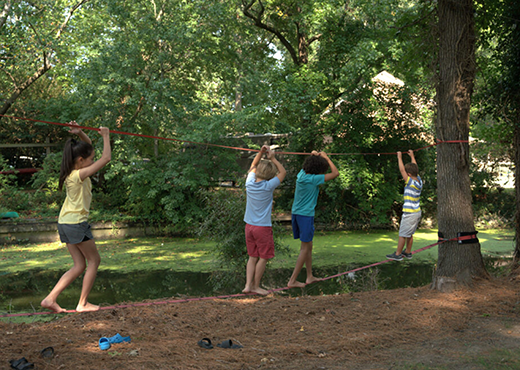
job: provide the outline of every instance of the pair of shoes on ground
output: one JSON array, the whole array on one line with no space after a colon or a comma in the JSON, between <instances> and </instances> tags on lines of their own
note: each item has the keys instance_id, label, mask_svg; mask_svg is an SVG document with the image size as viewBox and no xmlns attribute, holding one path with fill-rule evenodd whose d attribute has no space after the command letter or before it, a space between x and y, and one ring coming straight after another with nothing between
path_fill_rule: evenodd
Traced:
<instances>
[{"instance_id":1,"label":"pair of shoes on ground","mask_svg":"<svg viewBox=\"0 0 520 370\"><path fill-rule=\"evenodd\" d=\"M105 337L100 338L99 341L99 346L101 350L108 350L111 346L111 344L118 343L126 342L130 342L131 340L130 336L124 337L123 337L118 333L114 336L109 338Z\"/></svg>"},{"instance_id":2,"label":"pair of shoes on ground","mask_svg":"<svg viewBox=\"0 0 520 370\"><path fill-rule=\"evenodd\" d=\"M387 259L393 260L396 261L401 261L404 259L402 258L412 259L412 253L406 253L404 250L400 255L396 255L396 252L391 253L393 254L386 255Z\"/></svg>"},{"instance_id":3,"label":"pair of shoes on ground","mask_svg":"<svg viewBox=\"0 0 520 370\"><path fill-rule=\"evenodd\" d=\"M227 348L234 349L243 348L243 346L239 344L234 344L230 338L229 340L225 340L221 343L217 344L218 347L223 348ZM206 349L212 349L214 348L209 338L202 338L198 343L199 346Z\"/></svg>"},{"instance_id":4,"label":"pair of shoes on ground","mask_svg":"<svg viewBox=\"0 0 520 370\"><path fill-rule=\"evenodd\" d=\"M19 370L23 370L34 369L34 364L27 361L28 360L24 357L21 358L17 360L10 360L10 362L11 368Z\"/></svg>"}]
</instances>

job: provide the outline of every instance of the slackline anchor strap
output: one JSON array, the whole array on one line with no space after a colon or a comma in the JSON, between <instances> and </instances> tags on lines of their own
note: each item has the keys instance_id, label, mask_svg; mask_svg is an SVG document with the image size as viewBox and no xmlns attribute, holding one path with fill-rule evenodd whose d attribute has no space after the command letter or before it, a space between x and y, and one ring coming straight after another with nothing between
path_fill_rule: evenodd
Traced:
<instances>
[{"instance_id":1,"label":"slackline anchor strap","mask_svg":"<svg viewBox=\"0 0 520 370\"><path fill-rule=\"evenodd\" d=\"M438 234L438 242L455 241L459 242L457 243L460 244L471 244L480 242L477 236L478 231L468 232L459 232L457 233L457 237L455 238L450 239L444 238L443 233L439 231Z\"/></svg>"}]
</instances>

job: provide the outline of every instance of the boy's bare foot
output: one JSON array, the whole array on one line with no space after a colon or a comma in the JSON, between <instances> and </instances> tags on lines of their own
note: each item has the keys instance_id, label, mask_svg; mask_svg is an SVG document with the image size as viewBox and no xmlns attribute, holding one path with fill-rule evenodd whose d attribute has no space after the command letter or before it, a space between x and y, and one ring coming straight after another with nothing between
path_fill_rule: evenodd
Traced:
<instances>
[{"instance_id":1,"label":"boy's bare foot","mask_svg":"<svg viewBox=\"0 0 520 370\"><path fill-rule=\"evenodd\" d=\"M251 291L251 290L247 285L242 291L242 293L250 293Z\"/></svg>"},{"instance_id":2,"label":"boy's bare foot","mask_svg":"<svg viewBox=\"0 0 520 370\"><path fill-rule=\"evenodd\" d=\"M259 288L255 288L250 291L256 293L260 295L264 295L264 296L269 294L270 292L262 288L258 287Z\"/></svg>"},{"instance_id":3,"label":"boy's bare foot","mask_svg":"<svg viewBox=\"0 0 520 370\"><path fill-rule=\"evenodd\" d=\"M49 309L56 313L59 313L66 312L66 310L60 307L57 303L46 298L45 299L41 301L41 307Z\"/></svg>"},{"instance_id":4,"label":"boy's bare foot","mask_svg":"<svg viewBox=\"0 0 520 370\"><path fill-rule=\"evenodd\" d=\"M87 302L87 304L83 306L78 304L77 308L76 306L76 311L79 312L88 312L97 311L101 308L100 307L99 305L95 305Z\"/></svg>"},{"instance_id":5,"label":"boy's bare foot","mask_svg":"<svg viewBox=\"0 0 520 370\"><path fill-rule=\"evenodd\" d=\"M318 281L321 281L322 279L314 277L314 276L311 277L306 279L306 284L310 284Z\"/></svg>"},{"instance_id":6,"label":"boy's bare foot","mask_svg":"<svg viewBox=\"0 0 520 370\"><path fill-rule=\"evenodd\" d=\"M287 286L290 288L304 288L306 285L307 284L296 281L293 282L291 281L290 280Z\"/></svg>"}]
</instances>

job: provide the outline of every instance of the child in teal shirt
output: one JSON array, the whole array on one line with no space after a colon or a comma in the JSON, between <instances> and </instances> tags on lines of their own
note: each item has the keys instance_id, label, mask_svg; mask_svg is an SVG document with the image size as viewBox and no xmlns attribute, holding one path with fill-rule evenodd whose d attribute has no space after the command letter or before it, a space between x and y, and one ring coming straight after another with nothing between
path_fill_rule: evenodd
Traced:
<instances>
[{"instance_id":1,"label":"child in teal shirt","mask_svg":"<svg viewBox=\"0 0 520 370\"><path fill-rule=\"evenodd\" d=\"M300 172L297 176L295 195L292 210L292 226L294 239L301 239L301 244L300 253L297 259L296 265L292 275L288 283L288 287L304 287L305 285L320 280L312 275L312 251L314 231L314 221L315 209L319 192L319 185L335 178L340 174L337 168L324 152L313 151L310 156L306 159ZM306 283L298 282L297 278L305 263L307 275ZM331 172L325 174L330 166Z\"/></svg>"}]
</instances>

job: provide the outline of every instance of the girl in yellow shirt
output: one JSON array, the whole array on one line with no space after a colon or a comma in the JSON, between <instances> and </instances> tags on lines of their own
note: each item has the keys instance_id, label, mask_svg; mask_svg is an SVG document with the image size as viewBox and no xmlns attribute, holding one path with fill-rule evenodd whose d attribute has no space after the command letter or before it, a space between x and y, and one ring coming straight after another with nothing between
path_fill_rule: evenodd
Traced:
<instances>
[{"instance_id":1,"label":"girl in yellow shirt","mask_svg":"<svg viewBox=\"0 0 520 370\"><path fill-rule=\"evenodd\" d=\"M101 158L94 162L94 150L90 138L79 128L71 127L70 132L79 136L82 141L77 141L71 138L65 144L60 172L59 189L66 188L66 197L58 218L58 229L61 242L65 243L74 262L74 266L62 276L56 285L46 298L42 300L41 306L58 313L67 311L58 305L57 299L61 292L86 270L83 281L82 290L76 311L85 312L99 310L99 306L89 303L87 299L95 280L100 261L100 257L87 220L92 196L90 176L94 175L111 160L111 150L109 138L109 129L105 127L100 127L100 133L103 138L104 146ZM74 120L69 124L78 125Z\"/></svg>"}]
</instances>

